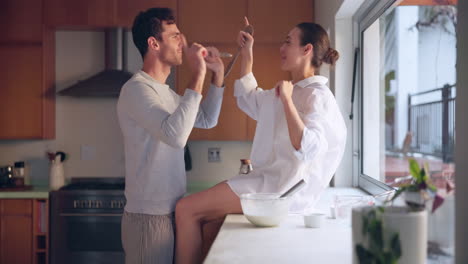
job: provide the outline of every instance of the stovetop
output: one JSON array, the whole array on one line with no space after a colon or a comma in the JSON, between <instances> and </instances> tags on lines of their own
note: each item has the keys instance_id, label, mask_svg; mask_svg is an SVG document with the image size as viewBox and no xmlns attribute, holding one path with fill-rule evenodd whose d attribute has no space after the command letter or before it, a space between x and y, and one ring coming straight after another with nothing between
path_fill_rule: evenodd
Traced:
<instances>
[{"instance_id":1,"label":"stovetop","mask_svg":"<svg viewBox=\"0 0 468 264\"><path fill-rule=\"evenodd\" d=\"M125 190L125 182L124 178L120 177L121 178L72 178L70 184L63 186L60 190Z\"/></svg>"}]
</instances>

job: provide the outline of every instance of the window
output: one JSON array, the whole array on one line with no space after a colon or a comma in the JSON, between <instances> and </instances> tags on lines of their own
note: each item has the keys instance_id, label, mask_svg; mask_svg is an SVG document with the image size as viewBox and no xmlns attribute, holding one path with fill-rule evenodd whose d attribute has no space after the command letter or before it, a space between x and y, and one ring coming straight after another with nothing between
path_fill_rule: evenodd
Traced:
<instances>
[{"instance_id":1,"label":"window","mask_svg":"<svg viewBox=\"0 0 468 264\"><path fill-rule=\"evenodd\" d=\"M420 164L428 162L431 179L438 188L445 189L447 182L453 183L455 171L454 160L455 129L456 71L455 67L456 59L456 5L440 5L440 1L398 1L386 0L384 1L368 1L355 17L360 50L360 65L358 72L358 109L359 135L356 147L359 151L358 178L359 186L373 195L397 186L408 179L408 158L415 158ZM453 229L453 216L454 211L452 198L452 205L447 205L443 215L432 221L438 221L442 218L444 225L433 232L429 229L429 238L435 240L447 248L453 247L453 230L448 230L446 234L441 234L443 229ZM417 6L408 2L418 2Z\"/></svg>"}]
</instances>

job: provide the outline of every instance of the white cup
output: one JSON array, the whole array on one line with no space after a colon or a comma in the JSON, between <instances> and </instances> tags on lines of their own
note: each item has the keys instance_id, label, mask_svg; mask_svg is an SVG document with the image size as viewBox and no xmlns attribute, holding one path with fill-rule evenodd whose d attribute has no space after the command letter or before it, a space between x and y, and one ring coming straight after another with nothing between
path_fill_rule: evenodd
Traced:
<instances>
[{"instance_id":1,"label":"white cup","mask_svg":"<svg viewBox=\"0 0 468 264\"><path fill-rule=\"evenodd\" d=\"M319 228L321 225L324 219L324 216L326 215L319 213L311 213L313 214L304 215L304 225L309 228Z\"/></svg>"}]
</instances>

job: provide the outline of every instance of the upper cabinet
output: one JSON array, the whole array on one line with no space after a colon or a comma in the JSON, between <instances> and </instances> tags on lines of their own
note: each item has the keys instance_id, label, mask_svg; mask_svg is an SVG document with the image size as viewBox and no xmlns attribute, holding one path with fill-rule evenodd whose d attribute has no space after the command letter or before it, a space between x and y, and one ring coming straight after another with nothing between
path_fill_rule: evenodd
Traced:
<instances>
[{"instance_id":1,"label":"upper cabinet","mask_svg":"<svg viewBox=\"0 0 468 264\"><path fill-rule=\"evenodd\" d=\"M158 7L167 7L173 9L175 12L177 9L177 0L131 0L133 1L125 0L116 0L116 25L122 27L131 28L133 24L134 19L139 12L146 10L149 8Z\"/></svg>"},{"instance_id":2,"label":"upper cabinet","mask_svg":"<svg viewBox=\"0 0 468 264\"><path fill-rule=\"evenodd\" d=\"M3 124L0 130L0 139L49 139L55 137L55 94L53 82L53 78L54 68L45 68L54 66L42 45L0 45L0 58L2 58L2 63L0 63L0 97L3 101L0 105L0 122Z\"/></svg>"},{"instance_id":3,"label":"upper cabinet","mask_svg":"<svg viewBox=\"0 0 468 264\"><path fill-rule=\"evenodd\" d=\"M302 22L313 22L313 14L314 0L248 0L248 15L249 21L255 26L255 39L256 43L265 42L280 42L284 40L290 30L296 25Z\"/></svg>"},{"instance_id":4,"label":"upper cabinet","mask_svg":"<svg viewBox=\"0 0 468 264\"><path fill-rule=\"evenodd\" d=\"M44 16L46 25L61 29L90 29L114 27L120 27L131 28L135 17L138 13L153 7L168 7L177 10L177 0L82 0L78 1L58 0L45 0Z\"/></svg>"},{"instance_id":5,"label":"upper cabinet","mask_svg":"<svg viewBox=\"0 0 468 264\"><path fill-rule=\"evenodd\" d=\"M34 0L0 0L0 44L9 42L20 43L40 43L42 40L42 1Z\"/></svg>"},{"instance_id":6,"label":"upper cabinet","mask_svg":"<svg viewBox=\"0 0 468 264\"><path fill-rule=\"evenodd\" d=\"M235 43L238 31L244 27L244 18L247 14L247 1L217 0L207 0L187 1L179 0L177 21L179 28L186 36L189 42L203 42L226 43Z\"/></svg>"},{"instance_id":7,"label":"upper cabinet","mask_svg":"<svg viewBox=\"0 0 468 264\"><path fill-rule=\"evenodd\" d=\"M115 26L115 0L82 0L78 1L58 0L44 0L44 19L46 25L59 28L71 29L78 28L103 27L101 28Z\"/></svg>"},{"instance_id":8,"label":"upper cabinet","mask_svg":"<svg viewBox=\"0 0 468 264\"><path fill-rule=\"evenodd\" d=\"M44 3L40 0L1 0L0 5L0 14L2 33L0 44L0 97L3 101L0 105L0 123L3 124L0 130L0 139L50 139L55 137L55 92L54 88L55 70L55 46L54 33L43 26L43 19L42 12Z\"/></svg>"},{"instance_id":9,"label":"upper cabinet","mask_svg":"<svg viewBox=\"0 0 468 264\"><path fill-rule=\"evenodd\" d=\"M232 70L230 74L225 81L225 88L221 110L217 126L210 129L202 129L194 128L190 136L190 140L216 140L220 141L225 140L248 140L247 129L247 117L237 106L236 100L233 94L234 81L239 78L240 67L238 62ZM177 67L177 85L179 94L183 94L188 86L191 76L190 70L186 64ZM235 53L237 50L237 46L232 44L220 44L215 45L219 50L231 53ZM208 73L205 79L204 85L203 96L205 96L211 81L211 73ZM223 59L225 65L229 63L230 59ZM202 43L203 45L210 46L210 43Z\"/></svg>"},{"instance_id":10,"label":"upper cabinet","mask_svg":"<svg viewBox=\"0 0 468 264\"><path fill-rule=\"evenodd\" d=\"M206 46L212 45L223 51L235 54L238 50L236 40L238 33L244 26L243 16L248 17L255 30L254 59L253 72L259 86L264 89L272 89L278 81L292 79L287 72L281 71L279 50L282 42L290 29L300 22L311 22L313 18L313 0L253 0L241 1L219 0L207 0L187 1L179 0L177 21L179 28L186 36L189 42L198 42ZM253 140L257 123L240 110L233 94L234 82L239 76L241 58L239 58L229 76L225 81L225 89L222 107L217 126L211 129L194 129L190 136L190 140ZM177 86L179 93L183 93L190 79L190 72L184 65L177 69ZM208 87L210 80L210 74L205 81L205 87ZM223 59L226 67L232 58Z\"/></svg>"}]
</instances>

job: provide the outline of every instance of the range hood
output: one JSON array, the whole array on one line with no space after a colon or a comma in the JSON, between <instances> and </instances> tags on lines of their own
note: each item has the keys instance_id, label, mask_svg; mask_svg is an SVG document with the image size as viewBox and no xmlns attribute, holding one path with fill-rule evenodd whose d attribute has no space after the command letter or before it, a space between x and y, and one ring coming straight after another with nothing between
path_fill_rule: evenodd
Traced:
<instances>
[{"instance_id":1,"label":"range hood","mask_svg":"<svg viewBox=\"0 0 468 264\"><path fill-rule=\"evenodd\" d=\"M127 47L127 32L121 28L115 28L106 31L105 45L106 59L106 69L103 71L87 79L79 81L75 84L58 92L58 94L63 96L84 97L118 97L122 86L134 75L127 70L127 59L126 55Z\"/></svg>"}]
</instances>

